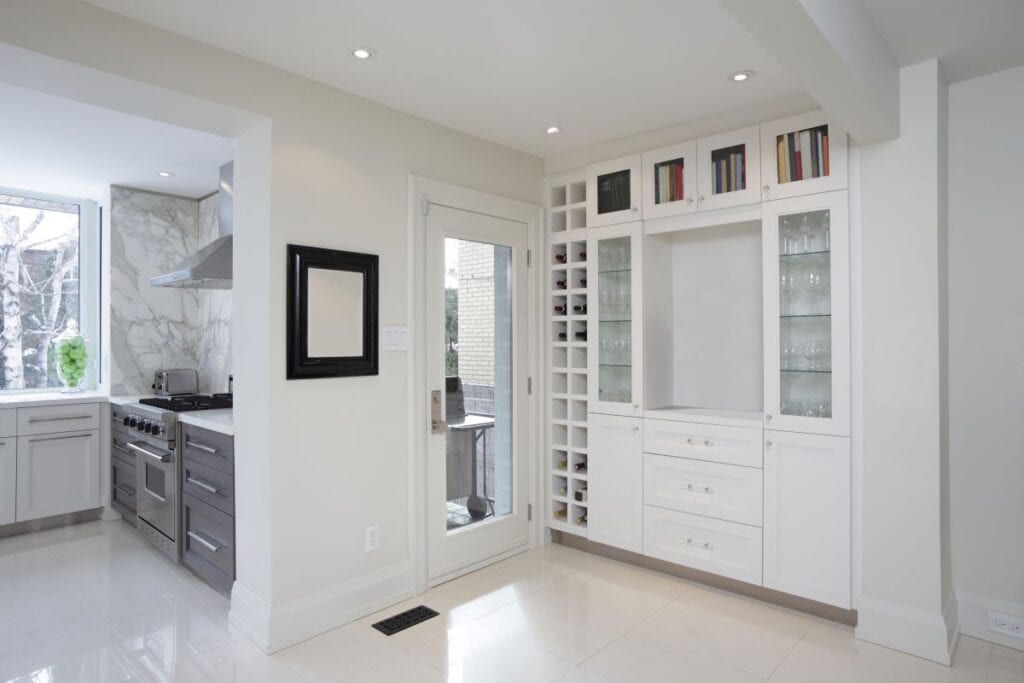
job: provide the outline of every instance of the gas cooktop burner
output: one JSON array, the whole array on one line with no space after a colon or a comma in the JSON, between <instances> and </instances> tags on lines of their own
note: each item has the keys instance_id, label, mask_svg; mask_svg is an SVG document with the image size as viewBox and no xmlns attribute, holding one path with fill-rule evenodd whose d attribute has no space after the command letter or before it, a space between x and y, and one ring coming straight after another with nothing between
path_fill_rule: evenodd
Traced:
<instances>
[{"instance_id":1,"label":"gas cooktop burner","mask_svg":"<svg viewBox=\"0 0 1024 683\"><path fill-rule=\"evenodd\" d=\"M233 404L232 394L215 394L211 395L189 395L153 398L143 398L138 400L140 404L175 412L196 411L214 409L231 409Z\"/></svg>"}]
</instances>

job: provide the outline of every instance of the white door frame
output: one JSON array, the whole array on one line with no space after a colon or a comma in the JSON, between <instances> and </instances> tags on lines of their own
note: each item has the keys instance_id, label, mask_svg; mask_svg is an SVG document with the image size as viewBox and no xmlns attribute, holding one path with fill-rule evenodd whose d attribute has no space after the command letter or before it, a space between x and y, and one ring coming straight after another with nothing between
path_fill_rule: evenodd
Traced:
<instances>
[{"instance_id":1,"label":"white door frame","mask_svg":"<svg viewBox=\"0 0 1024 683\"><path fill-rule=\"evenodd\" d=\"M409 355L407 403L409 468L408 495L409 553L414 566L416 594L424 592L428 589L427 516L428 497L426 464L429 390L426 368L426 285L425 258L427 206L436 204L527 224L527 245L533 254L538 254L542 211L540 207L410 174L408 181L408 234L410 246L408 260L408 287ZM541 380L541 326L537 324L541 293L540 268L532 267L527 272L527 315L532 325L527 338L528 375L531 379L532 390L527 397L528 433L526 458L529 466L529 505L535 511L529 525L529 547L535 547L542 535L540 495L543 490L540 455L543 443L540 427L542 386ZM468 566L463 573L471 571L477 566Z\"/></svg>"}]
</instances>

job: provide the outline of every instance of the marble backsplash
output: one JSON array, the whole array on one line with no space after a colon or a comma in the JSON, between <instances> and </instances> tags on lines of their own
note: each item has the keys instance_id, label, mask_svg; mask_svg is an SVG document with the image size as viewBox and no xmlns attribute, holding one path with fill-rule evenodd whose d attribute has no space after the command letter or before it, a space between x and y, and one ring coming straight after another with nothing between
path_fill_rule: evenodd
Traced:
<instances>
[{"instance_id":1,"label":"marble backsplash","mask_svg":"<svg viewBox=\"0 0 1024 683\"><path fill-rule=\"evenodd\" d=\"M200 371L200 391L225 391L230 370L230 290L223 291L150 287L149 278L165 273L216 236L216 196L200 201L114 186L111 190L110 225L110 380L112 394L149 394L154 371L163 368L195 368Z\"/></svg>"}]
</instances>

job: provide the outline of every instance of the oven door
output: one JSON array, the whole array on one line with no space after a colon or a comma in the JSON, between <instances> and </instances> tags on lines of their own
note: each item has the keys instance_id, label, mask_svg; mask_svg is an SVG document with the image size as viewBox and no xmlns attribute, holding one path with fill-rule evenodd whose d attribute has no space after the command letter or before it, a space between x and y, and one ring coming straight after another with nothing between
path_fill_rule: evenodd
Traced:
<instances>
[{"instance_id":1,"label":"oven door","mask_svg":"<svg viewBox=\"0 0 1024 683\"><path fill-rule=\"evenodd\" d=\"M138 454L137 465L137 514L139 519L146 522L171 540L175 540L176 506L175 482L173 452L144 441L136 441L128 444L129 449Z\"/></svg>"}]
</instances>

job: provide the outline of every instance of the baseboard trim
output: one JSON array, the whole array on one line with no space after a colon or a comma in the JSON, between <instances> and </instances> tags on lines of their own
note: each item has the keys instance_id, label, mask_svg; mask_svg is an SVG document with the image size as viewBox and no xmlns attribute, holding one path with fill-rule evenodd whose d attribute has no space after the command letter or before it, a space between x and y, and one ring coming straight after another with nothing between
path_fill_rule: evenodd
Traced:
<instances>
[{"instance_id":1,"label":"baseboard trim","mask_svg":"<svg viewBox=\"0 0 1024 683\"><path fill-rule=\"evenodd\" d=\"M0 538L48 530L66 526L70 526L100 520L102 507L75 512L60 514L54 516L13 523L8 525L0 526Z\"/></svg>"},{"instance_id":2,"label":"baseboard trim","mask_svg":"<svg viewBox=\"0 0 1024 683\"><path fill-rule=\"evenodd\" d=\"M1010 616L1024 618L1024 604L1002 600L981 595L967 591L956 590L959 605L960 627L963 634L991 642L1003 646L1024 651L1024 639L1017 638L989 630L988 623L988 614L990 610Z\"/></svg>"},{"instance_id":3,"label":"baseboard trim","mask_svg":"<svg viewBox=\"0 0 1024 683\"><path fill-rule=\"evenodd\" d=\"M832 621L852 626L858 623L858 614L856 610L849 610L721 576L598 543L573 534L551 530L552 542L606 557L611 559L749 597Z\"/></svg>"},{"instance_id":4,"label":"baseboard trim","mask_svg":"<svg viewBox=\"0 0 1024 683\"><path fill-rule=\"evenodd\" d=\"M387 567L379 571L331 586L283 604L269 604L237 581L232 591L231 621L268 655L390 606L415 595L414 573L411 562L406 560Z\"/></svg>"},{"instance_id":5,"label":"baseboard trim","mask_svg":"<svg viewBox=\"0 0 1024 683\"><path fill-rule=\"evenodd\" d=\"M959 641L958 607L955 593L951 592L947 599L941 612L931 612L862 595L858 605L859 622L855 631L856 638L949 666L953 660Z\"/></svg>"}]
</instances>

